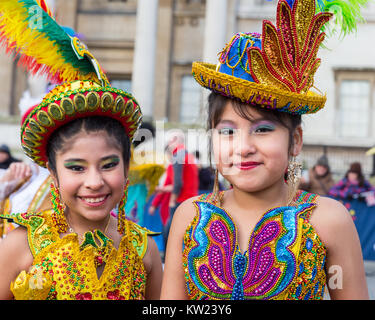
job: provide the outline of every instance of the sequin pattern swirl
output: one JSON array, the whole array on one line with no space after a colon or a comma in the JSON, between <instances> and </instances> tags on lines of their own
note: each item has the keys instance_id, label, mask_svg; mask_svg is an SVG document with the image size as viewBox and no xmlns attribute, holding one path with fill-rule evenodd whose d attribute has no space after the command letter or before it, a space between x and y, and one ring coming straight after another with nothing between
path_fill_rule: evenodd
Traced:
<instances>
[{"instance_id":1,"label":"sequin pattern swirl","mask_svg":"<svg viewBox=\"0 0 375 320\"><path fill-rule=\"evenodd\" d=\"M304 203L294 207L280 207L269 210L262 217L256 225L249 240L247 252L241 253L237 240L237 229L231 217L224 209L206 201L196 201L197 214L187 230L184 238L183 263L185 274L187 294L192 299L276 299L297 298L295 280L299 272L301 242L306 248L306 239L303 232L307 224L299 217L316 206L311 203ZM310 257L310 264L306 265L310 273L315 272L313 268L316 261ZM315 293L320 293L322 282L315 287ZM320 250L320 260L325 252ZM319 247L319 242L315 241L314 246ZM290 288L294 288L293 294ZM310 285L315 286L315 282Z\"/></svg>"}]
</instances>

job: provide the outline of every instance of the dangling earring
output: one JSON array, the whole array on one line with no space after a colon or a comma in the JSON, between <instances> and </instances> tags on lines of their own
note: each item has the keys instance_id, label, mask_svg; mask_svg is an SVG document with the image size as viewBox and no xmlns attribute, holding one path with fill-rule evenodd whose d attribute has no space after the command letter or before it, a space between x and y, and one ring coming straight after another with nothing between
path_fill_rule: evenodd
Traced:
<instances>
[{"instance_id":1,"label":"dangling earring","mask_svg":"<svg viewBox=\"0 0 375 320\"><path fill-rule=\"evenodd\" d=\"M53 211L52 218L53 222L59 233L63 233L67 232L68 228L68 224L67 224L64 212L66 207L61 202L59 190L55 187L54 183L51 183L50 188L52 207L53 205Z\"/></svg>"},{"instance_id":2,"label":"dangling earring","mask_svg":"<svg viewBox=\"0 0 375 320\"><path fill-rule=\"evenodd\" d=\"M118 212L118 225L117 229L120 234L124 234L125 232L125 225L126 219L125 206L127 201L129 182L129 180L127 180L126 184L125 184L123 197L121 199L119 203Z\"/></svg>"},{"instance_id":3,"label":"dangling earring","mask_svg":"<svg viewBox=\"0 0 375 320\"><path fill-rule=\"evenodd\" d=\"M288 200L287 205L293 205L294 201L294 198L298 190L299 184L301 178L302 164L295 159L297 158L293 156L288 165L287 173L288 195Z\"/></svg>"},{"instance_id":4,"label":"dangling earring","mask_svg":"<svg viewBox=\"0 0 375 320\"><path fill-rule=\"evenodd\" d=\"M215 176L213 189L211 197L211 201L215 204L221 206L220 190L219 185L218 173L218 169L215 169Z\"/></svg>"}]
</instances>

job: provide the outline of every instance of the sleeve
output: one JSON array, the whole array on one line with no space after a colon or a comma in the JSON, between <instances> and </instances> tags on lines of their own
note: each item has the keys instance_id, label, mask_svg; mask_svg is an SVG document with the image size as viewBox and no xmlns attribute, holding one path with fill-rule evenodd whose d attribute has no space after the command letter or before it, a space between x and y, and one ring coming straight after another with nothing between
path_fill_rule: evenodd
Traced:
<instances>
[{"instance_id":1,"label":"sleeve","mask_svg":"<svg viewBox=\"0 0 375 320\"><path fill-rule=\"evenodd\" d=\"M160 193L156 195L152 201L151 205L155 207L158 207L159 206L162 199L163 198L163 194L161 193Z\"/></svg>"},{"instance_id":2,"label":"sleeve","mask_svg":"<svg viewBox=\"0 0 375 320\"><path fill-rule=\"evenodd\" d=\"M338 197L345 198L348 196L348 188L345 182L345 179L344 179L342 180L341 180L329 190L329 195L334 197Z\"/></svg>"},{"instance_id":3,"label":"sleeve","mask_svg":"<svg viewBox=\"0 0 375 320\"><path fill-rule=\"evenodd\" d=\"M147 251L148 243L148 236L154 236L162 234L159 232L153 232L143 227L142 227L135 223L129 220L127 220L128 226L128 232L127 236L129 237L130 242L133 246L137 252L139 256L143 259L143 258Z\"/></svg>"},{"instance_id":4,"label":"sleeve","mask_svg":"<svg viewBox=\"0 0 375 320\"><path fill-rule=\"evenodd\" d=\"M180 194L182 188L183 182L183 164L179 163L175 163L177 164L173 164L174 173L173 184L173 188L172 193L178 195Z\"/></svg>"},{"instance_id":5,"label":"sleeve","mask_svg":"<svg viewBox=\"0 0 375 320\"><path fill-rule=\"evenodd\" d=\"M172 193L178 195L180 194L183 184L183 167L185 160L186 150L182 149L177 151L173 158L173 188Z\"/></svg>"},{"instance_id":6,"label":"sleeve","mask_svg":"<svg viewBox=\"0 0 375 320\"><path fill-rule=\"evenodd\" d=\"M9 181L0 183L0 201L2 201L6 199L16 188L19 181L15 180L11 181Z\"/></svg>"}]
</instances>

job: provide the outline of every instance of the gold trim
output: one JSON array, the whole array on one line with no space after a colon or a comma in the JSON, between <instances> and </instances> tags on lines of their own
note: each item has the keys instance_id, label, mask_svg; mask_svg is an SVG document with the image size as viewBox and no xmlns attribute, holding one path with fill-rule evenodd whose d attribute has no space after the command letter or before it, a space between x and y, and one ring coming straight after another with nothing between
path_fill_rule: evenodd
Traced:
<instances>
[{"instance_id":1,"label":"gold trim","mask_svg":"<svg viewBox=\"0 0 375 320\"><path fill-rule=\"evenodd\" d=\"M38 121L38 123L42 126L46 127L50 127L55 125L54 121L53 121L46 111L42 110L39 110L37 113L36 117Z\"/></svg>"},{"instance_id":2,"label":"gold trim","mask_svg":"<svg viewBox=\"0 0 375 320\"><path fill-rule=\"evenodd\" d=\"M66 115L71 116L75 114L76 112L75 106L73 100L67 97L64 98L62 98L60 104L61 107L64 111Z\"/></svg>"},{"instance_id":3,"label":"gold trim","mask_svg":"<svg viewBox=\"0 0 375 320\"><path fill-rule=\"evenodd\" d=\"M59 105L55 103L52 103L48 105L48 113L51 118L55 120L61 121L64 120L65 116L65 114L64 110L61 109Z\"/></svg>"},{"instance_id":4,"label":"gold trim","mask_svg":"<svg viewBox=\"0 0 375 320\"><path fill-rule=\"evenodd\" d=\"M47 130L39 124L36 120L32 118L32 119L29 120L29 126L28 126L34 133L43 134L47 132Z\"/></svg>"},{"instance_id":5,"label":"gold trim","mask_svg":"<svg viewBox=\"0 0 375 320\"><path fill-rule=\"evenodd\" d=\"M41 137L33 131L30 127L26 127L24 133L24 135L28 138L32 140L39 141L43 140L42 139L42 137Z\"/></svg>"},{"instance_id":6,"label":"gold trim","mask_svg":"<svg viewBox=\"0 0 375 320\"><path fill-rule=\"evenodd\" d=\"M115 113L121 112L123 111L125 106L125 102L124 98L120 95L118 95L115 100L113 108L112 107L112 112Z\"/></svg>"},{"instance_id":7,"label":"gold trim","mask_svg":"<svg viewBox=\"0 0 375 320\"><path fill-rule=\"evenodd\" d=\"M88 92L86 96L86 104L89 111L94 111L98 108L100 101L100 97L98 93L94 91L90 91L92 92ZM96 99L96 103L95 101Z\"/></svg>"},{"instance_id":8,"label":"gold trim","mask_svg":"<svg viewBox=\"0 0 375 320\"><path fill-rule=\"evenodd\" d=\"M79 113L83 113L87 111L87 102L85 97L84 94L80 93L77 93L74 97L73 99L75 107L75 108Z\"/></svg>"},{"instance_id":9,"label":"gold trim","mask_svg":"<svg viewBox=\"0 0 375 320\"><path fill-rule=\"evenodd\" d=\"M105 111L111 110L113 108L114 100L114 99L111 93L107 92L104 92L101 97L101 108Z\"/></svg>"}]
</instances>

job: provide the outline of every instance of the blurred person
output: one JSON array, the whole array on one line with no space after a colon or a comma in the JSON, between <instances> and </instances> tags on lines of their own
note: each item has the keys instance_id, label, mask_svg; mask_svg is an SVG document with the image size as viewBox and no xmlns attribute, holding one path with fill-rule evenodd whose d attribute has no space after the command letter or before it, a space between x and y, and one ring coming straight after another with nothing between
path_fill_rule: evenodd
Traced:
<instances>
[{"instance_id":1,"label":"blurred person","mask_svg":"<svg viewBox=\"0 0 375 320\"><path fill-rule=\"evenodd\" d=\"M15 162L11 164L9 168L0 179L4 183L0 184L0 214L13 215L18 213L35 212L52 209L52 204L50 196L50 184L53 182L48 170L30 161L24 162ZM44 94L48 92L47 88L47 84L44 77L38 77L28 76L28 88L23 94L18 105L21 116L21 126L24 124L30 113L42 100ZM19 226L6 220L1 219L0 237L5 237L11 231Z\"/></svg>"},{"instance_id":2,"label":"blurred person","mask_svg":"<svg viewBox=\"0 0 375 320\"><path fill-rule=\"evenodd\" d=\"M149 199L158 184L161 177L165 171L164 164L159 164L154 161L156 159L154 146L155 142L155 129L152 123L147 122L142 123L136 134L132 147L132 155L130 160L129 175L129 189L127 202L125 208L126 216L134 222L146 228L146 206ZM154 227L148 225L147 227Z\"/></svg>"},{"instance_id":3,"label":"blurred person","mask_svg":"<svg viewBox=\"0 0 375 320\"><path fill-rule=\"evenodd\" d=\"M179 205L184 201L190 198L198 195L198 169L195 157L186 150L185 143L185 138L182 131L172 131L167 143L167 147L171 155L173 172L172 189L169 202L169 218L163 233L165 237L165 248L167 243L171 223L174 213Z\"/></svg>"},{"instance_id":4,"label":"blurred person","mask_svg":"<svg viewBox=\"0 0 375 320\"><path fill-rule=\"evenodd\" d=\"M165 174L165 178L162 186L157 186L155 189L155 196L153 199L149 208L149 215L153 215L158 207L160 210L160 216L164 227L167 223L169 218L169 204L171 193L173 189L173 165L171 164L172 156L167 146L165 152L170 163L167 167Z\"/></svg>"},{"instance_id":5,"label":"blurred person","mask_svg":"<svg viewBox=\"0 0 375 320\"><path fill-rule=\"evenodd\" d=\"M362 172L362 168L360 162L355 162L350 165L350 167L342 180L341 180L330 189L328 194L333 197L345 199L350 199L348 200L355 198L364 199L367 197L360 194L362 194L371 191L375 191L375 189L365 178Z\"/></svg>"},{"instance_id":6,"label":"blurred person","mask_svg":"<svg viewBox=\"0 0 375 320\"><path fill-rule=\"evenodd\" d=\"M162 230L162 239L163 241L159 248L162 256L162 260L164 263L165 253L165 245L167 241L168 232L167 227L167 223L169 222L170 214L170 209L169 204L171 195L173 188L173 166L171 162L167 167L163 184L155 188L155 192L151 201L151 203L148 209L148 213L150 216L154 216L158 215L160 219ZM165 152L170 163L173 157L172 156L167 146ZM153 218L156 219L156 217Z\"/></svg>"},{"instance_id":7,"label":"blurred person","mask_svg":"<svg viewBox=\"0 0 375 320\"><path fill-rule=\"evenodd\" d=\"M201 164L199 151L195 151L195 158L197 159L198 173L199 186L198 189L198 194L202 194L211 192L212 191L214 186L215 176L214 172L210 167L204 166Z\"/></svg>"},{"instance_id":8,"label":"blurred person","mask_svg":"<svg viewBox=\"0 0 375 320\"><path fill-rule=\"evenodd\" d=\"M316 194L323 196L326 196L331 188L335 184L331 174L330 167L328 162L328 158L323 154L317 161L315 165L311 168L310 168L308 172L307 179L302 176L300 184L300 189Z\"/></svg>"},{"instance_id":9,"label":"blurred person","mask_svg":"<svg viewBox=\"0 0 375 320\"><path fill-rule=\"evenodd\" d=\"M18 162L22 161L13 157L9 148L6 144L2 144L1 146L0 144L0 169L8 169L11 163Z\"/></svg>"}]
</instances>

